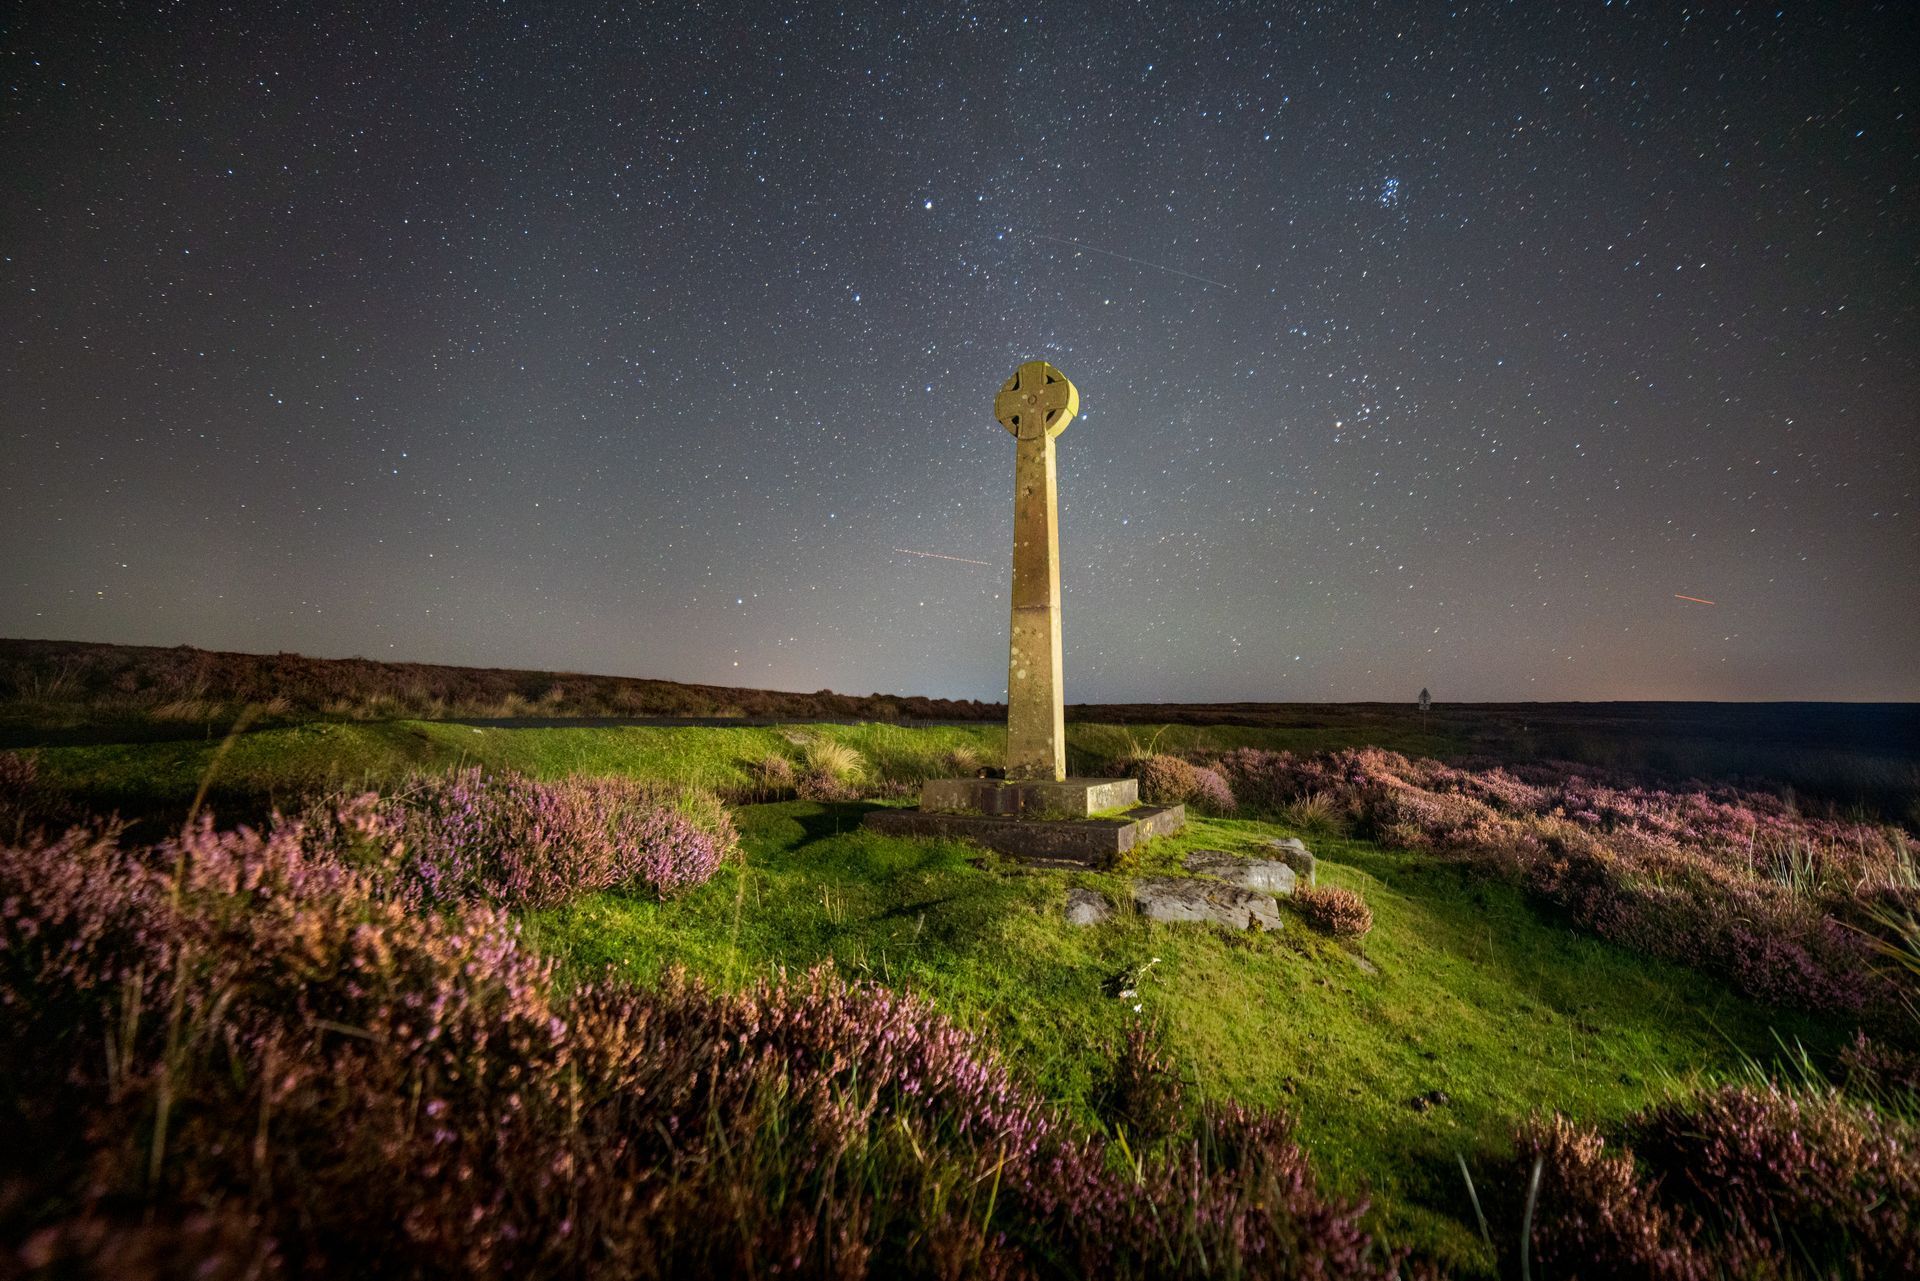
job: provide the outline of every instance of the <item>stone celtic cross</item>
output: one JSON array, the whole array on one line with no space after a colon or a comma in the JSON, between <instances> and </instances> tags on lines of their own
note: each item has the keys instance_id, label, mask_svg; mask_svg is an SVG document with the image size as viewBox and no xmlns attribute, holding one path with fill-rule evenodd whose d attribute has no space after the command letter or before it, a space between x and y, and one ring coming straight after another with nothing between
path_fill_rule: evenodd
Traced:
<instances>
[{"instance_id":1,"label":"stone celtic cross","mask_svg":"<svg viewBox=\"0 0 1920 1281\"><path fill-rule=\"evenodd\" d=\"M1006 777L1010 780L1060 781L1066 779L1055 439L1079 411L1078 391L1063 373L1044 360L1023 363L995 398L995 417L1016 439L1015 506L1011 611Z\"/></svg>"},{"instance_id":2,"label":"stone celtic cross","mask_svg":"<svg viewBox=\"0 0 1920 1281\"><path fill-rule=\"evenodd\" d=\"M1020 858L1041 860L1047 866L1105 867L1140 843L1179 831L1185 820L1184 805L1141 805L1135 778L1066 778L1055 439L1079 412L1078 390L1057 368L1041 360L1022 364L995 397L994 416L1015 437L1015 509L1008 689L1008 736L1004 777L963 777L925 780L918 809L878 808L865 815L863 825L894 835L967 839Z\"/></svg>"}]
</instances>

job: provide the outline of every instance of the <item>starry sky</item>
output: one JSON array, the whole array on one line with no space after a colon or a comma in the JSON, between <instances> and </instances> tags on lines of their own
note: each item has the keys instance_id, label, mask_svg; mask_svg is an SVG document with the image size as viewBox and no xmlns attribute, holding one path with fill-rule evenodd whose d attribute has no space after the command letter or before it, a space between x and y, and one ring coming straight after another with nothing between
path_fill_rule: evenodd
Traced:
<instances>
[{"instance_id":1,"label":"starry sky","mask_svg":"<svg viewBox=\"0 0 1920 1281\"><path fill-rule=\"evenodd\" d=\"M1920 699L1920 42L1909 3L1025 4L102 4L10 5L0 30L0 634L543 668L782 688L1004 696L1013 442L992 417L993 394L1023 359L1050 359L1079 386L1083 412L1059 440L1068 701L1527 699Z\"/></svg>"}]
</instances>

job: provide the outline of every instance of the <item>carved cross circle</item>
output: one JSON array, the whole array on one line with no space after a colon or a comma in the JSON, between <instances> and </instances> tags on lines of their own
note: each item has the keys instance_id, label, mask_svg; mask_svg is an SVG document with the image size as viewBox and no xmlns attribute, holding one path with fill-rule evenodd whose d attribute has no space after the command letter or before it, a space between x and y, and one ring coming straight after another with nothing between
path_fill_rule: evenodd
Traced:
<instances>
[{"instance_id":1,"label":"carved cross circle","mask_svg":"<svg viewBox=\"0 0 1920 1281\"><path fill-rule=\"evenodd\" d=\"M1045 361L1029 361L1021 365L995 398L995 418L1019 439L1035 439L1044 434L1049 437L1058 436L1078 412L1079 400L1077 388L1056 368Z\"/></svg>"}]
</instances>

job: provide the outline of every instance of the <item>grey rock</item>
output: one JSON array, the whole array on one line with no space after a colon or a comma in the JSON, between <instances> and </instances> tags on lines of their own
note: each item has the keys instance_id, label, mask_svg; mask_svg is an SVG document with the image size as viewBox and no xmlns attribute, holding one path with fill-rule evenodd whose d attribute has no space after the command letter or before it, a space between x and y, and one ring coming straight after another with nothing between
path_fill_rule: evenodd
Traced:
<instances>
[{"instance_id":1,"label":"grey rock","mask_svg":"<svg viewBox=\"0 0 1920 1281\"><path fill-rule=\"evenodd\" d=\"M1288 865L1308 886L1315 885L1315 858L1299 838L1269 839L1265 844L1273 858Z\"/></svg>"},{"instance_id":2,"label":"grey rock","mask_svg":"<svg viewBox=\"0 0 1920 1281\"><path fill-rule=\"evenodd\" d=\"M1277 903L1271 895L1210 880L1170 877L1145 877L1134 882L1133 897L1140 912L1149 919L1168 922L1215 922L1239 929L1257 928L1276 932L1281 926Z\"/></svg>"},{"instance_id":3,"label":"grey rock","mask_svg":"<svg viewBox=\"0 0 1920 1281\"><path fill-rule=\"evenodd\" d=\"M1090 926L1110 919L1114 910L1111 902L1105 895L1093 890L1081 888L1070 888L1067 892L1065 919L1068 924L1078 926Z\"/></svg>"},{"instance_id":4,"label":"grey rock","mask_svg":"<svg viewBox=\"0 0 1920 1281\"><path fill-rule=\"evenodd\" d=\"M1188 872L1215 878L1246 889L1290 896L1295 890L1296 872L1285 861L1243 858L1224 851L1212 850L1196 850L1187 856L1183 865Z\"/></svg>"}]
</instances>

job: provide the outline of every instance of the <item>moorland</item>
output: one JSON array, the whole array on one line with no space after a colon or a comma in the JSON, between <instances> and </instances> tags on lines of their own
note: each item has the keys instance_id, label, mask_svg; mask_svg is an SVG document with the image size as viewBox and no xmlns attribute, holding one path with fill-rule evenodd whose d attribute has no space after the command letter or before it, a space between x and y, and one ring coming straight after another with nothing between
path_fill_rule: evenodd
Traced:
<instances>
[{"instance_id":1,"label":"moorland","mask_svg":"<svg viewBox=\"0 0 1920 1281\"><path fill-rule=\"evenodd\" d=\"M117 1275L294 1273L972 1275L1897 1275L1919 1271L1920 712L1910 706L1654 704L1080 706L1069 711L1072 770L1134 774L1150 797L1189 805L1189 828L1101 871L1030 870L958 842L893 840L860 827L872 807L910 803L922 779L992 768L1004 746L994 705L887 695L787 694L614 678L30 641L0 641L0 1068L17 1144L0 1145L0 1246L23 1266ZM1315 884L1281 900L1282 929L1262 934L1149 921L1128 909L1134 877L1179 874L1196 849L1254 855L1287 837L1313 850ZM1074 927L1061 910L1069 888L1105 893L1114 919Z\"/></svg>"}]
</instances>

